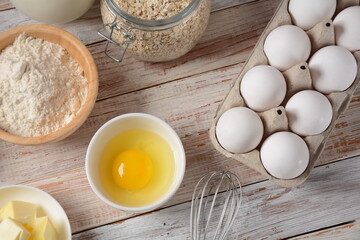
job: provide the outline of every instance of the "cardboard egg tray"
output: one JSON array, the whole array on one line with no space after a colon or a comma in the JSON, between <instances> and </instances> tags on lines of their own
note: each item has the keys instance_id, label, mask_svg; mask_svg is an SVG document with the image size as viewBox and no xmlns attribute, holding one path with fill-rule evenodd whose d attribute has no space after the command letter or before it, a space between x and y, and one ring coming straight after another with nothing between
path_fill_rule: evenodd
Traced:
<instances>
[{"instance_id":1,"label":"cardboard egg tray","mask_svg":"<svg viewBox=\"0 0 360 240\"><path fill-rule=\"evenodd\" d=\"M307 169L299 176L293 179L287 180L274 178L266 171L262 164L259 151L264 140L273 133L280 131L290 131L288 125L288 121L284 107L291 96L300 91L309 89L313 89L310 72L306 62L295 66L283 72L287 85L287 93L282 105L264 112L258 113L264 124L264 135L262 140L255 150L244 154L235 154L228 151L221 147L217 140L215 133L216 124L220 116L226 111L231 108L241 106L247 107L243 99L240 94L239 88L243 77L246 72L257 65L269 65L267 58L263 50L264 41L270 32L274 29L282 25L292 24L291 18L288 12L288 8L289 0L283 0L280 5L275 14L262 34L249 58L245 64L231 89L222 104L217 111L210 130L210 137L213 144L218 151L227 157L232 158L252 168L268 178L278 185L285 187L293 187L299 185L305 181L324 148L326 141L335 125L336 121L340 115L347 108L360 81L360 51L353 52L358 64L358 71L357 76L354 82L346 91L333 93L326 95L332 104L333 110L333 118L331 123L327 130L320 134L312 136L303 137L308 146L310 154L310 160ZM331 45L335 45L334 27L331 18L318 24L307 32L310 38L312 46L312 50L311 55L319 49L325 46ZM337 0L337 9L333 18L343 9L350 6L359 5L360 0Z\"/></svg>"}]
</instances>

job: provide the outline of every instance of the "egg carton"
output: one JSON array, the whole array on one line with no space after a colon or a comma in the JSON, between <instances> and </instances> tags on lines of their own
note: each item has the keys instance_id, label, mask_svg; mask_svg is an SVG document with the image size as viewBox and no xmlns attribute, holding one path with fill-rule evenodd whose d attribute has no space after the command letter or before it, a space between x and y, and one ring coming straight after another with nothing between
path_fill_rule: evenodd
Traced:
<instances>
[{"instance_id":1,"label":"egg carton","mask_svg":"<svg viewBox=\"0 0 360 240\"><path fill-rule=\"evenodd\" d=\"M260 149L263 142L267 137L276 132L281 131L290 131L288 125L288 120L284 106L291 96L300 91L305 90L313 89L310 72L306 62L294 66L286 71L282 72L286 80L287 86L287 91L285 99L280 106L258 114L262 120L264 127L264 134L262 140L255 150L249 152L244 154L237 154L229 152L222 147L217 140L215 132L216 124L221 115L226 111L234 107L247 106L239 91L241 81L246 72L252 68L259 65L269 65L269 63L263 49L265 39L271 31L280 26L284 25L293 24L288 11L288 5L290 0L283 0L277 10L275 14L262 34L249 58L245 64L231 89L222 104L218 109L210 129L210 138L215 148L221 153L227 157L232 158L244 164L260 173L276 184L285 187L294 187L304 182L308 177L313 167L323 150L326 142L340 114L346 110L360 81L360 51L352 52L356 59L358 66L358 71L357 76L353 84L346 90L342 92L336 92L326 95L332 105L333 111L333 116L332 121L328 128L323 133L316 135L303 137L309 149L310 156L309 163L306 169L300 176L288 180L275 178L269 174L263 166L260 157ZM335 38L334 27L331 19L319 23L307 32L312 44L311 55L319 49L329 45L335 45ZM336 14L342 10L350 6L360 5L360 0L338 0Z\"/></svg>"}]
</instances>

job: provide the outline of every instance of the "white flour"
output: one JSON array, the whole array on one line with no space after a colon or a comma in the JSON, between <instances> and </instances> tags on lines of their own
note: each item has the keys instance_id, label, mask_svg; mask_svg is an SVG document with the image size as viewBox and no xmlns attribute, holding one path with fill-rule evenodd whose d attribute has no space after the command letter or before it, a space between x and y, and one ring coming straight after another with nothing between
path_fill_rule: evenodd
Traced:
<instances>
[{"instance_id":1,"label":"white flour","mask_svg":"<svg viewBox=\"0 0 360 240\"><path fill-rule=\"evenodd\" d=\"M25 137L41 136L55 131L69 123L77 114L85 100L87 95L87 80L83 75L83 71L74 59L69 55L65 49L58 45L36 38L25 36L25 33L18 36L13 44L2 51L0 55L0 128L12 134Z\"/></svg>"}]
</instances>

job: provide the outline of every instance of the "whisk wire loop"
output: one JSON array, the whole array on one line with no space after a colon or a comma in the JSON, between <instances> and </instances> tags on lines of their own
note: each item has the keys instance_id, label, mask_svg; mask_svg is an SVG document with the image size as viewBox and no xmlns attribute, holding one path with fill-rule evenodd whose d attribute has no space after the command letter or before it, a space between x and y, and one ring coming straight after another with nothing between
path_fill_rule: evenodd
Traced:
<instances>
[{"instance_id":1,"label":"whisk wire loop","mask_svg":"<svg viewBox=\"0 0 360 240\"><path fill-rule=\"evenodd\" d=\"M206 239L206 236L208 232L208 227L211 221L212 214L211 216L211 214L214 208L214 206L216 202L218 196L219 190L224 180L225 175L221 175L221 178L218 184L217 184L215 192L212 200L213 200L211 204L211 208L210 208L208 216L207 215L206 226L204 232L204 239ZM219 224L214 235L215 237L218 233L218 231L220 227L221 223L221 221L219 221ZM207 196L208 196L211 194L210 190ZM215 175L219 175L222 173L218 173ZM207 199L210 199L210 197L207 197ZM204 209L206 209L205 206ZM211 182L210 180L209 182Z\"/></svg>"},{"instance_id":2,"label":"whisk wire loop","mask_svg":"<svg viewBox=\"0 0 360 240\"><path fill-rule=\"evenodd\" d=\"M217 240L221 240L225 239L238 213L242 198L241 187L240 181L236 175L228 171L219 171L217 172L211 172L202 177L196 185L195 189L192 196L190 219L191 238L194 240L210 239ZM220 212L216 208L222 208ZM208 237L211 232L212 238Z\"/></svg>"},{"instance_id":3,"label":"whisk wire loop","mask_svg":"<svg viewBox=\"0 0 360 240\"><path fill-rule=\"evenodd\" d=\"M239 208L241 204L241 190L240 192L238 188L237 189L233 182L230 184L234 185L231 188L235 190L231 192L232 196L231 200L233 201L233 204L230 204L231 208L233 208L228 211L231 213L228 218L225 224L224 230L223 230L222 234L219 239L225 239L225 238L231 227L236 217L239 210ZM238 186L240 186L240 182L238 178L235 178L237 182Z\"/></svg>"}]
</instances>

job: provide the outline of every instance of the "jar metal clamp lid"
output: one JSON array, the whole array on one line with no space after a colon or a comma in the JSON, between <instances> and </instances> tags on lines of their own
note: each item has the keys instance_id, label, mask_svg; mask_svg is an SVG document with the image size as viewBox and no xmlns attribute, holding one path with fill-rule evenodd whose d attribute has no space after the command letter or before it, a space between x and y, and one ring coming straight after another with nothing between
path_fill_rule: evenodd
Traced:
<instances>
[{"instance_id":1,"label":"jar metal clamp lid","mask_svg":"<svg viewBox=\"0 0 360 240\"><path fill-rule=\"evenodd\" d=\"M107 40L107 42L105 48L105 53L108 57L117 62L121 62L123 59L125 55L127 49L130 43L131 44L136 39L136 35L131 32L133 28L126 29L125 27L118 23L117 22L117 17L115 17L114 21L111 23L105 24L104 27L99 30L98 29L98 34ZM110 54L108 49L109 47L109 43L111 43L121 48L122 50L121 54L120 55L120 59L115 57ZM129 40L127 40L122 43L120 43L112 39L112 35L114 30L121 31L123 31L124 38ZM109 27L110 28L110 32L109 36L106 35L106 31L105 27Z\"/></svg>"},{"instance_id":2,"label":"jar metal clamp lid","mask_svg":"<svg viewBox=\"0 0 360 240\"><path fill-rule=\"evenodd\" d=\"M114 17L113 21L109 23L104 23L104 26L97 31L99 35L107 40L105 48L105 53L108 57L117 62L121 62L122 61L129 46L132 43L136 40L136 36L133 30L135 29L143 31L160 31L172 28L191 15L198 6L201 0L194 0L184 9L175 15L171 17L165 19L153 20L149 20L137 18L131 15L124 11L112 0L105 0L106 6L107 8ZM112 56L109 51L109 45L110 43L115 45L121 48L121 52L119 58ZM120 31L125 40L121 42L114 40L113 35L114 31ZM107 33L106 28L110 29L110 33ZM118 22L124 23L123 25ZM129 27L125 27L125 25Z\"/></svg>"}]
</instances>

